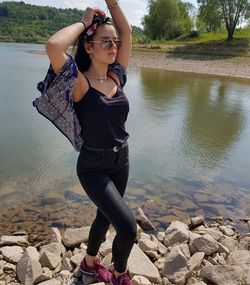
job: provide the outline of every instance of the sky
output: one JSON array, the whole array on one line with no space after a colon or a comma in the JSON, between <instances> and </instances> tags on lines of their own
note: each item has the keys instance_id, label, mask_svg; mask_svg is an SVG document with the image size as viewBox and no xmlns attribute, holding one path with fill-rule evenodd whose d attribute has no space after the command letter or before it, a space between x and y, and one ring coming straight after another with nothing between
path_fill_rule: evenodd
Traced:
<instances>
[{"instance_id":1,"label":"sky","mask_svg":"<svg viewBox=\"0 0 250 285\"><path fill-rule=\"evenodd\" d=\"M83 10L88 6L93 7L99 7L103 9L107 13L106 5L104 0L23 0L24 3L42 6L51 6L59 8L75 8ZM128 19L130 24L141 27L141 22L143 15L147 14L147 0L120 0L119 3ZM197 5L195 0L189 0L192 4ZM19 2L21 0L13 0ZM10 0L8 1L14 1Z\"/></svg>"}]
</instances>

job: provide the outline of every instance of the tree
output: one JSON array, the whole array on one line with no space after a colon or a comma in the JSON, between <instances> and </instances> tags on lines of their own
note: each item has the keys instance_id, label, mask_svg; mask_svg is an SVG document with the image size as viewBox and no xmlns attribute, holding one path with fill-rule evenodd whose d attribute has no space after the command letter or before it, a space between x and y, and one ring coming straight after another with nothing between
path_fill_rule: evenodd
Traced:
<instances>
[{"instance_id":1,"label":"tree","mask_svg":"<svg viewBox=\"0 0 250 285\"><path fill-rule=\"evenodd\" d=\"M221 23L223 22L225 25L228 33L227 40L232 40L234 33L236 27L240 20L247 17L247 13L249 6L248 0L198 0L200 14L208 25L208 19L210 14L211 19L221 19Z\"/></svg>"},{"instance_id":2,"label":"tree","mask_svg":"<svg viewBox=\"0 0 250 285\"><path fill-rule=\"evenodd\" d=\"M162 39L160 38L169 39L175 38L188 31L189 33L191 26L191 22L188 14L187 7L181 1L173 0L148 0L148 10L149 10L148 14L144 16L142 23L146 34L152 39Z\"/></svg>"}]
</instances>

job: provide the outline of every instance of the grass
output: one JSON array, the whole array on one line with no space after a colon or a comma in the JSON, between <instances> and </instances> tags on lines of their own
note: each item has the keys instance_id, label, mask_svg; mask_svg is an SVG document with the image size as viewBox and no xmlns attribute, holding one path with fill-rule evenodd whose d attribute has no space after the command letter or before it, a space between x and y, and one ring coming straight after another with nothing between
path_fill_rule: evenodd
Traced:
<instances>
[{"instance_id":1,"label":"grass","mask_svg":"<svg viewBox=\"0 0 250 285\"><path fill-rule=\"evenodd\" d=\"M250 26L249 28L241 29L235 31L234 38L231 42L226 40L227 36L227 32L223 31L219 33L204 33L195 38L185 37L180 38L175 40L165 40L151 41L150 43L140 44L134 44L134 50L139 50L150 51L154 50L160 52L183 54L212 55L210 56L227 56L234 57L238 56L243 57L250 57Z\"/></svg>"}]
</instances>

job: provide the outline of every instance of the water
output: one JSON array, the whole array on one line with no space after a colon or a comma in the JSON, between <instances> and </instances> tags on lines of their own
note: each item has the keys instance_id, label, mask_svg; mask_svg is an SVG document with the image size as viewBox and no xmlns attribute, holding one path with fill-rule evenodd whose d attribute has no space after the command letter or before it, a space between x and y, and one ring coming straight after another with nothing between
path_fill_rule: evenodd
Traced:
<instances>
[{"instance_id":1,"label":"water","mask_svg":"<svg viewBox=\"0 0 250 285\"><path fill-rule=\"evenodd\" d=\"M125 90L130 102L130 111L127 127L130 134L130 155L131 165L130 176L126 199L133 209L150 199L165 204L158 216L151 207L151 219L160 222L159 216L176 215L176 210L193 214L202 213L208 214L245 216L250 214L249 202L250 186L250 114L250 81L216 76L198 75L150 69L130 69ZM0 198L0 214L4 217L4 229L8 228L5 223L10 219L15 220L15 208L27 216L39 217L49 225L54 223L74 226L82 221L71 218L66 222L62 220L85 203L89 204L88 200L83 194L75 171L77 155L70 144L52 124L40 115L32 105L32 101L40 95L36 88L36 83L44 78L49 63L47 57L41 54L44 48L42 45L15 44L0 43ZM53 208L56 217L51 217L50 204ZM56 214L60 209L61 215ZM30 220L26 218L20 221Z\"/></svg>"}]
</instances>

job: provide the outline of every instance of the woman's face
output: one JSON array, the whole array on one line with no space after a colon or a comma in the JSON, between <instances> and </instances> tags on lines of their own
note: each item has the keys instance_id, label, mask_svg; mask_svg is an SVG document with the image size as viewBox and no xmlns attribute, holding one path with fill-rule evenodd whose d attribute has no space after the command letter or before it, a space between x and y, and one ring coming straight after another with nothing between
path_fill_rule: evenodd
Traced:
<instances>
[{"instance_id":1,"label":"woman's face","mask_svg":"<svg viewBox=\"0 0 250 285\"><path fill-rule=\"evenodd\" d=\"M112 25L108 24L105 24L98 26L94 34L93 38L93 42L92 42L88 45L87 50L91 55L92 60L94 60L104 64L111 64L115 61L117 53L118 48L116 44L110 42L109 40L118 40L117 35L115 29Z\"/></svg>"}]
</instances>

